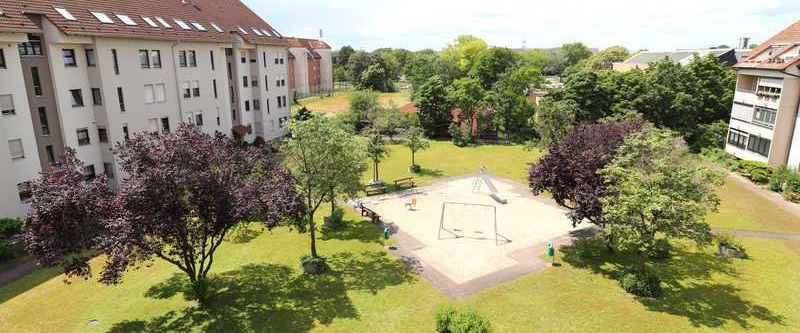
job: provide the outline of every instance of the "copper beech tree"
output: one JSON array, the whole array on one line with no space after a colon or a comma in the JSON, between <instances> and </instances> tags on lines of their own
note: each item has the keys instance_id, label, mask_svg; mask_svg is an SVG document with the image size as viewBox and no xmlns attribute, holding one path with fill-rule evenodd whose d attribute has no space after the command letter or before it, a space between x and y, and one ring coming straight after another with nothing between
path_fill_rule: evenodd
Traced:
<instances>
[{"instance_id":1,"label":"copper beech tree","mask_svg":"<svg viewBox=\"0 0 800 333\"><path fill-rule=\"evenodd\" d=\"M44 266L62 265L69 275L87 277L93 275L88 261L93 254L103 254L105 258L98 280L107 284L120 283L124 272L157 258L174 265L187 275L196 298L202 303L208 296L207 276L214 262L216 250L220 247L231 228L243 221L263 221L270 228L305 211L303 202L296 192L294 182L288 170L282 167L277 157L260 148L246 147L220 134L209 135L190 125L182 125L174 133L162 134L150 133L137 135L123 144L117 145L117 158L125 177L120 181L117 195L111 192L105 177L84 181L81 164L73 151L66 152L65 161L56 172L43 174L34 184L32 210L27 219L24 234L28 247Z\"/></svg>"}]
</instances>

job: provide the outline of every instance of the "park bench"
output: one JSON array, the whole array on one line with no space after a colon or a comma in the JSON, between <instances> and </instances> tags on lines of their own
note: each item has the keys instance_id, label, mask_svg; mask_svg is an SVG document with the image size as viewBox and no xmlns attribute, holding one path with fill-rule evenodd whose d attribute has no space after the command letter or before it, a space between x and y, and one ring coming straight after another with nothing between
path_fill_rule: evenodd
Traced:
<instances>
[{"instance_id":1,"label":"park bench","mask_svg":"<svg viewBox=\"0 0 800 333\"><path fill-rule=\"evenodd\" d=\"M394 187L399 189L400 188L404 186L407 186L413 188L415 185L415 181L413 177L407 177L405 178L401 178L393 181L394 183Z\"/></svg>"},{"instance_id":2,"label":"park bench","mask_svg":"<svg viewBox=\"0 0 800 333\"><path fill-rule=\"evenodd\" d=\"M366 188L366 192L368 196L377 194L381 194L386 193L386 185L381 183L379 184L375 184L367 185Z\"/></svg>"},{"instance_id":3,"label":"park bench","mask_svg":"<svg viewBox=\"0 0 800 333\"><path fill-rule=\"evenodd\" d=\"M363 205L364 204L360 204L359 207L361 212L361 216L369 218L372 223L376 224L380 222L380 217L377 213Z\"/></svg>"}]
</instances>

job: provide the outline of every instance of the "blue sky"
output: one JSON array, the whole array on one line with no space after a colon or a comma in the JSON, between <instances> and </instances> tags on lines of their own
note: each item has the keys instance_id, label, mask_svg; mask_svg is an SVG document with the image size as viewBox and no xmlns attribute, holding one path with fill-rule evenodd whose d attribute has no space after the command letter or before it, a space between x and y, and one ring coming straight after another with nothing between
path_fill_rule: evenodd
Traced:
<instances>
[{"instance_id":1,"label":"blue sky","mask_svg":"<svg viewBox=\"0 0 800 333\"><path fill-rule=\"evenodd\" d=\"M669 50L677 48L699 48L722 44L735 45L739 36L749 36L755 42L761 42L800 18L800 0L677 0L656 2L624 0L588 1L563 0L557 1L521 0L460 1L412 0L391 1L369 0L242 0L284 35L317 38L322 28L325 40L337 49L344 45L370 50L380 47L401 47L413 50L428 48L440 49L460 34L471 34L486 39L491 45L521 47L525 40L527 47L549 47L579 40L590 46L602 48L620 44L632 49Z\"/></svg>"}]
</instances>

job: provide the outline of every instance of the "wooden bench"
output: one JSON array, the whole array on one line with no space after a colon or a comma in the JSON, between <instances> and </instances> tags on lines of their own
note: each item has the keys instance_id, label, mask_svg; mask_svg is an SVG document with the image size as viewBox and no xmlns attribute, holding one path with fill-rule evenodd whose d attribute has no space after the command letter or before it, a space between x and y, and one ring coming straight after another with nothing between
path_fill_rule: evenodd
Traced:
<instances>
[{"instance_id":1,"label":"wooden bench","mask_svg":"<svg viewBox=\"0 0 800 333\"><path fill-rule=\"evenodd\" d=\"M365 191L368 196L377 194L381 194L386 193L387 187L386 189L386 185L382 184L373 184L371 185L367 185Z\"/></svg>"},{"instance_id":2,"label":"wooden bench","mask_svg":"<svg viewBox=\"0 0 800 333\"><path fill-rule=\"evenodd\" d=\"M376 224L380 223L380 216L375 212L368 208L362 204L360 204L359 207L361 212L361 216L364 217L368 217L371 221L372 223Z\"/></svg>"},{"instance_id":3,"label":"wooden bench","mask_svg":"<svg viewBox=\"0 0 800 333\"><path fill-rule=\"evenodd\" d=\"M396 188L400 188L403 186L407 186L412 188L415 187L415 181L413 177L407 177L405 178L401 178L393 181L394 183L394 187Z\"/></svg>"}]
</instances>

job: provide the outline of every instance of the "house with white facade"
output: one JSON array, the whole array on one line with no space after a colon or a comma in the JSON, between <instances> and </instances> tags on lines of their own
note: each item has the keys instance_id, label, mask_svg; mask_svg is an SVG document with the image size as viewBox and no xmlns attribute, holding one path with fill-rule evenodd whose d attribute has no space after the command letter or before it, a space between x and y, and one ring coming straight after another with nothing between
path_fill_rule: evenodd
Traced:
<instances>
[{"instance_id":1,"label":"house with white facade","mask_svg":"<svg viewBox=\"0 0 800 333\"><path fill-rule=\"evenodd\" d=\"M84 163L87 180L104 173L114 180L122 177L113 151L114 147L137 133L149 131L170 131L181 123L195 124L210 133L219 132L252 142L259 137L268 141L286 135L282 125L290 116L288 77L289 40L238 0L142 0L133 5L126 1L15 0L0 2L0 140L0 216L20 216L26 211L26 201L30 197L29 182L42 171L49 171L68 147L74 149Z\"/></svg>"},{"instance_id":2,"label":"house with white facade","mask_svg":"<svg viewBox=\"0 0 800 333\"><path fill-rule=\"evenodd\" d=\"M745 59L734 66L737 72L737 81L731 115L728 135L725 150L740 159L764 162L772 166L787 166L793 169L800 169L800 119L797 114L800 103L800 21L798 21L754 49Z\"/></svg>"},{"instance_id":3,"label":"house with white facade","mask_svg":"<svg viewBox=\"0 0 800 333\"><path fill-rule=\"evenodd\" d=\"M290 43L289 52L289 60L290 82L289 84L291 95L298 98L330 92L333 87L333 72L332 49L328 44L321 40L301 38L289 38L286 40Z\"/></svg>"}]
</instances>

